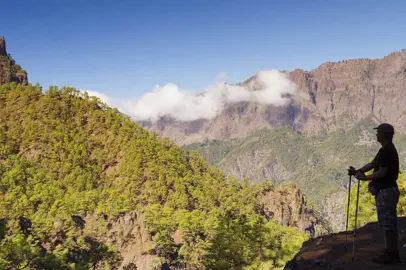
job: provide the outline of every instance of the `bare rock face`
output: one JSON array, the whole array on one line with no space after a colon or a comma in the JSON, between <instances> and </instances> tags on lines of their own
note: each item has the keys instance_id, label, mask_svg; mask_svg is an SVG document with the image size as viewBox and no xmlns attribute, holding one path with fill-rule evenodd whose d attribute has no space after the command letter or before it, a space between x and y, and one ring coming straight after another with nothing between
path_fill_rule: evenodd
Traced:
<instances>
[{"instance_id":1,"label":"bare rock face","mask_svg":"<svg viewBox=\"0 0 406 270\"><path fill-rule=\"evenodd\" d=\"M348 128L370 115L374 115L383 122L391 122L398 131L406 132L406 112L402 103L405 92L406 74L406 49L399 52L392 53L382 59L373 60L369 59L346 60L335 63L330 62L323 64L311 72L296 70L291 73L291 78L298 86L298 91L309 94L309 98L301 104L312 110L319 116L311 119L302 127L306 133L318 132L321 128L331 131L341 127Z\"/></svg>"},{"instance_id":2,"label":"bare rock face","mask_svg":"<svg viewBox=\"0 0 406 270\"><path fill-rule=\"evenodd\" d=\"M121 267L120 269L149 269L158 256L154 252L154 245L144 223L144 218L141 212L134 212L123 213L117 217L106 217L106 227L100 230L101 225L97 220L96 216L86 216L86 226L84 230L84 235L91 235L98 231L101 231L95 235L97 235L97 239L104 243L115 246L122 256Z\"/></svg>"},{"instance_id":3,"label":"bare rock face","mask_svg":"<svg viewBox=\"0 0 406 270\"><path fill-rule=\"evenodd\" d=\"M7 55L6 46L5 40L4 37L0 37L0 55L4 55L5 56Z\"/></svg>"},{"instance_id":4,"label":"bare rock face","mask_svg":"<svg viewBox=\"0 0 406 270\"><path fill-rule=\"evenodd\" d=\"M309 232L311 237L314 237L331 233L332 231L330 226L317 217L316 213L312 208L308 206L304 194L297 188L287 188L283 187L267 192L261 197L262 209L264 216L268 219L274 218L280 225L292 227L297 227L302 232Z\"/></svg>"},{"instance_id":5,"label":"bare rock face","mask_svg":"<svg viewBox=\"0 0 406 270\"><path fill-rule=\"evenodd\" d=\"M389 122L394 125L397 131L406 132L406 111L402 100L406 93L406 48L400 51L392 53L381 59L355 59L336 62L328 62L311 71L296 69L288 74L290 78L297 86L297 96L288 104L281 107L246 102L236 103L228 106L220 115L210 120L203 119L189 122L181 122L170 119L162 119L156 123L139 123L145 127L163 136L168 137L182 145L200 142L206 139L213 140L220 140L245 137L252 132L263 128L274 129L288 126L309 135L315 135L333 131L339 128L347 129L353 126L360 120L372 115L376 116L381 122ZM239 84L256 89L256 75Z\"/></svg>"}]
</instances>

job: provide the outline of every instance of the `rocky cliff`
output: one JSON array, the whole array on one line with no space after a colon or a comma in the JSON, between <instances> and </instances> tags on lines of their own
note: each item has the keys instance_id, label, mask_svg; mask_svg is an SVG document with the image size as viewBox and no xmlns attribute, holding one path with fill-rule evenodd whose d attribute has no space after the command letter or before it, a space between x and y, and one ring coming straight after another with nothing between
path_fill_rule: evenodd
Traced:
<instances>
[{"instance_id":1,"label":"rocky cliff","mask_svg":"<svg viewBox=\"0 0 406 270\"><path fill-rule=\"evenodd\" d=\"M297 86L297 98L287 105L280 107L244 102L232 104L226 108L222 114L211 120L199 120L188 122L181 122L166 118L162 118L156 123L146 122L140 123L148 128L174 140L181 145L206 140L222 140L232 138L243 138L254 131L264 128L274 129L288 126L298 131L311 135L327 133L342 127L346 129L355 125L358 121L374 114L381 121L387 121L393 124L398 131L406 132L406 110L404 109L403 98L405 94L406 76L406 49L403 50L389 54L381 59L354 59L336 62L328 62L311 71L306 71L299 69L289 72L289 77ZM246 85L253 90L257 89L256 75L240 84Z\"/></svg>"},{"instance_id":2,"label":"rocky cliff","mask_svg":"<svg viewBox=\"0 0 406 270\"><path fill-rule=\"evenodd\" d=\"M272 190L263 194L261 198L262 210L263 215L268 219L274 218L281 225L292 227L297 227L302 232L309 232L310 236L313 237L327 234L332 232L331 226L324 220L318 214L308 202L305 196L301 190L294 186L290 186L286 185Z\"/></svg>"},{"instance_id":3,"label":"rocky cliff","mask_svg":"<svg viewBox=\"0 0 406 270\"><path fill-rule=\"evenodd\" d=\"M406 79L406 48L400 51L392 53L381 59L374 60L368 59L347 60L335 63L329 62L310 72L305 72L301 70L294 70L290 75L292 79L298 86L299 91L309 93L309 99L302 105L310 109L314 107L314 117L303 123L303 130L308 133L317 132L324 129L330 131L335 130L339 127L345 128L354 124L372 114L382 121L392 123L399 131L406 132L406 111L403 104L404 100Z\"/></svg>"},{"instance_id":4,"label":"rocky cliff","mask_svg":"<svg viewBox=\"0 0 406 270\"><path fill-rule=\"evenodd\" d=\"M0 37L0 84L3 84L11 82L15 82L19 84L23 84L26 85L28 84L28 80L26 71L22 69L20 65L16 64L16 63L12 57L7 52L6 47L6 43L4 37Z\"/></svg>"},{"instance_id":5,"label":"rocky cliff","mask_svg":"<svg viewBox=\"0 0 406 270\"><path fill-rule=\"evenodd\" d=\"M0 55L4 55L3 56L7 55L6 49L6 45L4 37L0 37Z\"/></svg>"}]
</instances>

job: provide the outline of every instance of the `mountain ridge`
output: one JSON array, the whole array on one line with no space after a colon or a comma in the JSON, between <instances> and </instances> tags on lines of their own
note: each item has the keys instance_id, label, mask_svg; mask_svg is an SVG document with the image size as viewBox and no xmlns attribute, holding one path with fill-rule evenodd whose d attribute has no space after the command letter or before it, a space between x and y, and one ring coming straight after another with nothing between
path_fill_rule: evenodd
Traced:
<instances>
[{"instance_id":1,"label":"mountain ridge","mask_svg":"<svg viewBox=\"0 0 406 270\"><path fill-rule=\"evenodd\" d=\"M297 86L298 100L282 107L246 102L241 102L228 105L221 114L211 120L203 119L187 122L181 122L167 117L163 117L155 123L148 121L140 121L141 125L163 136L171 138L181 145L185 145L206 140L221 140L244 137L256 130L264 128L274 129L284 126L289 126L300 132L311 135L325 134L340 128L349 128L372 113L381 121L391 122L399 132L406 132L406 111L399 103L404 92L403 86L406 82L406 48L377 59L351 59L334 62L326 62L311 71L296 69L288 73L290 78ZM255 75L240 83L251 89L255 88ZM394 102L396 106L388 106L390 102Z\"/></svg>"}]
</instances>

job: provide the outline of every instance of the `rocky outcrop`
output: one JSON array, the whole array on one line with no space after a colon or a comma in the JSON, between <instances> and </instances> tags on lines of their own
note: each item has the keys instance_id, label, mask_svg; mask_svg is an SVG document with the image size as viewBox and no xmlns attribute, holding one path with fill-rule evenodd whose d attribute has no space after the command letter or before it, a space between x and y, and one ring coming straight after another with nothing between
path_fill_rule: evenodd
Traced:
<instances>
[{"instance_id":1,"label":"rocky outcrop","mask_svg":"<svg viewBox=\"0 0 406 270\"><path fill-rule=\"evenodd\" d=\"M265 193L261 198L262 210L264 216L268 219L274 218L278 223L284 226L297 227L302 232L308 232L312 238L313 237L332 233L331 227L326 221L321 219L313 208L309 206L303 193L296 187L283 186Z\"/></svg>"},{"instance_id":2,"label":"rocky outcrop","mask_svg":"<svg viewBox=\"0 0 406 270\"><path fill-rule=\"evenodd\" d=\"M27 72L21 68L21 66L17 64L16 63L12 57L7 53L6 48L6 43L4 37L0 37L0 84L3 84L13 82L26 85L28 84Z\"/></svg>"},{"instance_id":3,"label":"rocky outcrop","mask_svg":"<svg viewBox=\"0 0 406 270\"><path fill-rule=\"evenodd\" d=\"M86 222L86 226L84 229L84 235L88 235L98 239L99 241L115 247L119 252L122 258L121 265L122 269L150 269L152 265L158 258L154 251L154 244L151 239L151 237L144 224L144 218L141 212L133 212L122 213L116 217L107 217L106 215L104 222L105 226L101 226L97 216L88 216L85 218Z\"/></svg>"},{"instance_id":4,"label":"rocky outcrop","mask_svg":"<svg viewBox=\"0 0 406 270\"><path fill-rule=\"evenodd\" d=\"M356 230L354 260L352 260L353 256L353 232L351 231L318 237L305 242L300 251L291 261L286 264L284 270L302 270L325 269L339 270L360 269L392 269L396 270L405 269L406 261L406 217L398 218L399 238L398 246L400 253L402 263L391 265L382 265L372 262L371 258L378 255L384 246L383 235L376 222L368 224Z\"/></svg>"},{"instance_id":5,"label":"rocky outcrop","mask_svg":"<svg viewBox=\"0 0 406 270\"><path fill-rule=\"evenodd\" d=\"M0 55L5 56L7 55L6 49L6 45L4 37L0 37Z\"/></svg>"},{"instance_id":6,"label":"rocky outcrop","mask_svg":"<svg viewBox=\"0 0 406 270\"><path fill-rule=\"evenodd\" d=\"M182 145L207 140L221 140L233 138L243 138L254 131L264 128L274 129L286 126L310 135L319 134L333 131L341 127L346 129L355 125L358 121L374 114L381 121L386 121L392 123L398 131L406 132L406 110L404 109L403 98L406 92L406 49L386 55L383 59L355 59L336 62L328 62L311 71L306 71L299 69L289 72L289 77L297 86L297 97L290 103L282 107L245 102L237 103L230 105L218 116L211 120L199 120L188 122L181 122L171 119L163 118L156 123L143 122L142 125L159 134L172 139ZM257 90L256 75L240 84L250 87L252 91Z\"/></svg>"}]
</instances>

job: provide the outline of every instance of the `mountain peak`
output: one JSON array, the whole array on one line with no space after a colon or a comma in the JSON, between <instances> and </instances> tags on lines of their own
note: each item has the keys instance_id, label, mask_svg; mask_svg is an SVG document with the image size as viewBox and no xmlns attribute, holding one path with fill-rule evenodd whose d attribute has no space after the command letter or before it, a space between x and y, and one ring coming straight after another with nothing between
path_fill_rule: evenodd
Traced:
<instances>
[{"instance_id":1,"label":"mountain peak","mask_svg":"<svg viewBox=\"0 0 406 270\"><path fill-rule=\"evenodd\" d=\"M7 55L6 47L6 43L4 37L0 36L0 55Z\"/></svg>"}]
</instances>

